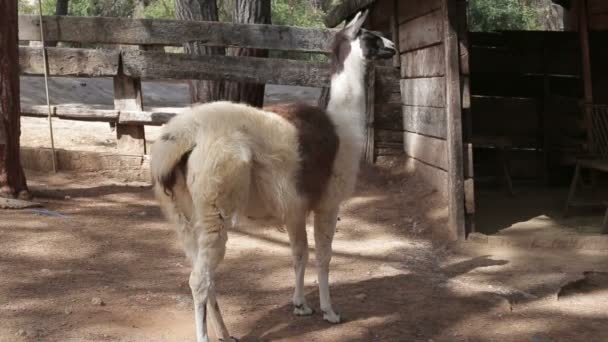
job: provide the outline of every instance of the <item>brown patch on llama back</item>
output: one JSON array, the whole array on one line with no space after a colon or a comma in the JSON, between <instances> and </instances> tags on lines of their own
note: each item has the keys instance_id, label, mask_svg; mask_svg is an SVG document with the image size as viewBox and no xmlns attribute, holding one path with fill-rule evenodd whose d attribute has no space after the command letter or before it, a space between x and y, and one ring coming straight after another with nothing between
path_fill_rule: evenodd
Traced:
<instances>
[{"instance_id":1,"label":"brown patch on llama back","mask_svg":"<svg viewBox=\"0 0 608 342\"><path fill-rule=\"evenodd\" d=\"M315 208L325 191L333 170L334 161L338 150L339 140L335 126L324 109L301 103L292 104L281 104L264 107L264 110L275 113L286 119L296 127L298 134L300 161L300 167L297 178L297 189L309 199L309 208Z\"/></svg>"}]
</instances>

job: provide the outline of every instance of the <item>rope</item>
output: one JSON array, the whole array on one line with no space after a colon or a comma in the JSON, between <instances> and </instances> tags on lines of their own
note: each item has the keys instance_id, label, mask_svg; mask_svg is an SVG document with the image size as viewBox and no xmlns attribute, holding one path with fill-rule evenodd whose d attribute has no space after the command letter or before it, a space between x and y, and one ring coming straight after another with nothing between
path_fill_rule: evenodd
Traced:
<instances>
[{"instance_id":1,"label":"rope","mask_svg":"<svg viewBox=\"0 0 608 342\"><path fill-rule=\"evenodd\" d=\"M50 104L49 90L48 83L48 60L45 41L44 32L42 13L42 7L41 0L38 0L39 10L40 33L41 37L43 58L45 87L48 113L48 120L50 137L52 153L52 158L53 170L56 174L57 170L56 154L55 152L54 139L52 121L52 112Z\"/></svg>"}]
</instances>

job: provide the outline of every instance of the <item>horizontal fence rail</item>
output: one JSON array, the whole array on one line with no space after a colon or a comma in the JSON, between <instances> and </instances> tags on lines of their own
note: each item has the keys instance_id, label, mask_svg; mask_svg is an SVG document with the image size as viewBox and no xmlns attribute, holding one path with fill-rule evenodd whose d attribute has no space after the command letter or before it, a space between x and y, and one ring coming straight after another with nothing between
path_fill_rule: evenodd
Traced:
<instances>
[{"instance_id":1,"label":"horizontal fence rail","mask_svg":"<svg viewBox=\"0 0 608 342\"><path fill-rule=\"evenodd\" d=\"M144 108L141 80L223 80L249 83L317 87L330 87L330 63L305 60L216 55L198 56L181 53L170 53L160 49L150 47L176 46L195 41L210 46L238 47L313 53L330 53L336 30L314 29L272 25L238 24L215 22L203 22L95 17L44 17L45 40L73 43L98 44L104 48L79 48L47 47L49 75L64 77L112 77L114 87L114 108L109 106L74 104L51 105L51 117L63 119L117 123L117 148L125 153L146 154L144 125L162 125L186 108ZM21 75L36 76L44 75L44 61L41 47L19 46L19 66ZM375 71L375 86L377 94L399 89L399 76L393 67L376 66ZM19 16L19 40L24 41L40 41L40 28L37 16ZM49 114L46 105L22 105L22 116L45 117Z\"/></svg>"},{"instance_id":2,"label":"horizontal fence rail","mask_svg":"<svg viewBox=\"0 0 608 342\"><path fill-rule=\"evenodd\" d=\"M118 18L108 17L43 16L45 40L78 43L105 44L156 45L178 46L190 42L200 42L205 45L214 46L253 48L276 50L326 53L330 52L335 30L306 28L276 25L252 24L239 24L220 22L186 21L172 20ZM19 18L19 39L29 41L40 41L40 26L38 16L22 15Z\"/></svg>"}]
</instances>

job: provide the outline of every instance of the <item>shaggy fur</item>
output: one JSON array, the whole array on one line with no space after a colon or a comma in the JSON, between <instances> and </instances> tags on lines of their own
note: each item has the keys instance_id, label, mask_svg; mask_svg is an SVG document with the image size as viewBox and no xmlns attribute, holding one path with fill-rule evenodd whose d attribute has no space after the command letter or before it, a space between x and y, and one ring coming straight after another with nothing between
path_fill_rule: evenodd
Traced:
<instances>
[{"instance_id":1,"label":"shaggy fur","mask_svg":"<svg viewBox=\"0 0 608 342\"><path fill-rule=\"evenodd\" d=\"M300 105L276 106L263 109L227 102L217 102L199 105L173 118L164 128L160 139L152 148L151 169L158 200L167 216L178 223L178 232L187 255L192 261L190 284L194 301L198 342L208 341L206 321L208 312L219 337L225 340L231 339L221 317L215 294L214 273L224 256L228 232L240 216L259 218L271 217L286 227L291 243L296 279L293 300L295 315L309 315L313 312L304 299L304 274L308 258L308 247L306 233L306 218L310 210L314 212L315 253L317 262L320 304L324 320L337 324L341 317L332 309L328 281L331 247L340 203L350 195L354 188L364 141L365 96L363 82L365 60L392 56L394 45L380 36L361 39L361 26L367 16L359 14L342 30L340 44L349 44L348 48L337 48L333 59L342 64L332 76L330 99L326 112L318 108Z\"/></svg>"}]
</instances>

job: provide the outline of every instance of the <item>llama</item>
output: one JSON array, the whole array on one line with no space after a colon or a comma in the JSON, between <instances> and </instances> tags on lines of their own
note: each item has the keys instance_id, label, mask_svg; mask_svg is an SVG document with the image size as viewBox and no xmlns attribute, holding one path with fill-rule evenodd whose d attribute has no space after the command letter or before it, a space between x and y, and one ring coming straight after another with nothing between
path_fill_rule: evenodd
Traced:
<instances>
[{"instance_id":1,"label":"llama","mask_svg":"<svg viewBox=\"0 0 608 342\"><path fill-rule=\"evenodd\" d=\"M208 341L206 318L208 312L218 337L224 340L237 340L230 336L222 318L216 296L215 271L224 256L228 231L236 222L238 215L253 218L271 217L286 226L291 246L295 272L294 315L310 315L314 312L306 303L304 295L304 275L308 257L306 219L309 213L314 212L314 232L320 301L323 319L332 323L340 323L340 317L332 307L328 282L329 266L339 206L354 190L363 148L365 127L365 98L364 71L367 60L391 58L395 54L394 44L377 33L361 28L368 14L359 12L336 36L333 49L331 87L327 110L302 104L276 105L260 109L241 104L222 101L198 105L172 119L163 129L160 139L152 146L151 169L156 195L166 216L177 223L177 231L186 254L193 264L189 280L194 303L197 341Z\"/></svg>"}]
</instances>

